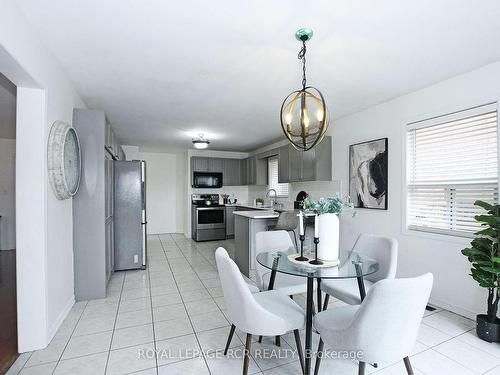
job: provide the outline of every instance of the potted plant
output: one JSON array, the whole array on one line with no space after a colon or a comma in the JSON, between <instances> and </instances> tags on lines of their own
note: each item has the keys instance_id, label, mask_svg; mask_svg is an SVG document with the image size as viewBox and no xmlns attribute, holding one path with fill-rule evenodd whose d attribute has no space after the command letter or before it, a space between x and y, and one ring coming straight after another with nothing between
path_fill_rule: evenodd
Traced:
<instances>
[{"instance_id":1,"label":"potted plant","mask_svg":"<svg viewBox=\"0 0 500 375\"><path fill-rule=\"evenodd\" d=\"M500 205L493 205L478 200L473 204L486 210L488 214L476 215L474 219L480 223L485 228L475 233L475 237L472 241L470 247L463 249L462 254L467 256L472 265L470 276L482 287L488 289L487 310L487 314L483 314L477 315L476 322L476 331L479 338L489 342L500 342L500 320L497 316L498 306L500 298L500 256L499 251L500 229Z\"/></svg>"},{"instance_id":2,"label":"potted plant","mask_svg":"<svg viewBox=\"0 0 500 375\"><path fill-rule=\"evenodd\" d=\"M306 198L304 201L304 211L314 212L319 216L315 216L318 221L318 229L320 240L318 247L318 258L325 261L336 261L339 257L339 215L346 209L353 209L353 205L347 197L343 199L338 196L334 197L326 198L320 198L317 202L310 198ZM355 216L354 210L351 216Z\"/></svg>"}]
</instances>

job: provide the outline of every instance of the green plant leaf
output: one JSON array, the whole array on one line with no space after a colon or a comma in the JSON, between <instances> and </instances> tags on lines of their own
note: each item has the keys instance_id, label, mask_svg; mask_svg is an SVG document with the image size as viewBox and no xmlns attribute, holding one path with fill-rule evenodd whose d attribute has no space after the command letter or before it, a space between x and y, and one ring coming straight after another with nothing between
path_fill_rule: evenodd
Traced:
<instances>
[{"instance_id":1,"label":"green plant leaf","mask_svg":"<svg viewBox=\"0 0 500 375\"><path fill-rule=\"evenodd\" d=\"M480 235L496 238L499 236L499 231L495 229L490 227L491 228L487 228L474 233L476 235Z\"/></svg>"},{"instance_id":2,"label":"green plant leaf","mask_svg":"<svg viewBox=\"0 0 500 375\"><path fill-rule=\"evenodd\" d=\"M479 268L484 271L495 275L499 275L500 273L500 267L492 267L482 266Z\"/></svg>"},{"instance_id":3,"label":"green plant leaf","mask_svg":"<svg viewBox=\"0 0 500 375\"><path fill-rule=\"evenodd\" d=\"M493 216L487 215L477 215L473 217L475 220L483 223L487 223L489 225L494 226L500 223L500 218L497 218Z\"/></svg>"},{"instance_id":4,"label":"green plant leaf","mask_svg":"<svg viewBox=\"0 0 500 375\"><path fill-rule=\"evenodd\" d=\"M476 200L474 203L474 205L481 207L486 210L489 211L494 211L496 207L486 202L480 200Z\"/></svg>"},{"instance_id":5,"label":"green plant leaf","mask_svg":"<svg viewBox=\"0 0 500 375\"><path fill-rule=\"evenodd\" d=\"M494 256L491 258L494 263L500 263L500 257Z\"/></svg>"}]
</instances>

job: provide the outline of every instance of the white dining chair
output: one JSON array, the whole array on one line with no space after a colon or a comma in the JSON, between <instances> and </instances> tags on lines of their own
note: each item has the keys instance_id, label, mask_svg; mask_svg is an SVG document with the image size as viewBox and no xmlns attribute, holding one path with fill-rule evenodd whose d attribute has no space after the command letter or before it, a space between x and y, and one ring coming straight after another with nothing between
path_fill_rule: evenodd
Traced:
<instances>
[{"instance_id":1,"label":"white dining chair","mask_svg":"<svg viewBox=\"0 0 500 375\"><path fill-rule=\"evenodd\" d=\"M402 279L387 279L379 281L370 289L361 305L346 306L320 312L314 318L314 326L321 336L314 374L318 374L324 342L333 350L351 351L360 353L358 375L364 375L366 363L378 363L383 362L392 363L403 359L407 371L409 375L413 374L409 356L413 349L419 328L432 287L433 276L430 272L419 277Z\"/></svg>"},{"instance_id":2,"label":"white dining chair","mask_svg":"<svg viewBox=\"0 0 500 375\"><path fill-rule=\"evenodd\" d=\"M252 294L248 288L236 264L228 255L224 248L219 247L216 251L215 257L223 292L228 318L232 324L224 353L226 355L236 327L246 334L246 340L244 356L243 375L248 374L249 356L251 345L252 335L277 336L293 331L295 338L301 369L304 370L304 364L299 332L304 327L305 315L301 307L280 291L274 290Z\"/></svg>"},{"instance_id":3,"label":"white dining chair","mask_svg":"<svg viewBox=\"0 0 500 375\"><path fill-rule=\"evenodd\" d=\"M281 251L289 254L295 251L290 235L284 230L279 230L275 231L265 231L256 233L255 244L256 256L262 252L271 251ZM273 289L277 290L289 296L306 293L307 289L307 278L280 273L275 278ZM269 282L270 282L271 270L268 269L256 262L256 282L258 287L261 291L268 290Z\"/></svg>"},{"instance_id":4,"label":"white dining chair","mask_svg":"<svg viewBox=\"0 0 500 375\"><path fill-rule=\"evenodd\" d=\"M394 278L396 275L398 250L398 244L397 240L387 237L369 234L360 234L354 245L353 251L364 255L367 257L377 261L379 265L379 270L371 275L364 277L364 281L365 291L367 291L379 280ZM326 293L323 310L327 308L330 295L350 305L356 305L361 303L360 293L358 284L355 278L350 279L322 280L321 285L321 290Z\"/></svg>"}]
</instances>

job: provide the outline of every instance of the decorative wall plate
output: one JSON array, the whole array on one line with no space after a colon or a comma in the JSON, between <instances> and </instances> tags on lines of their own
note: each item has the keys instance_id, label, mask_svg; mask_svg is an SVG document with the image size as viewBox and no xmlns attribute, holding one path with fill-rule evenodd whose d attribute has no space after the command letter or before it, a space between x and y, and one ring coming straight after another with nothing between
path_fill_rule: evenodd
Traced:
<instances>
[{"instance_id":1,"label":"decorative wall plate","mask_svg":"<svg viewBox=\"0 0 500 375\"><path fill-rule=\"evenodd\" d=\"M67 124L61 121L55 121L51 128L48 141L47 157L49 178L53 191L57 199L62 200L70 198L76 194L79 187L81 175L81 151L78 136L74 128Z\"/></svg>"}]
</instances>

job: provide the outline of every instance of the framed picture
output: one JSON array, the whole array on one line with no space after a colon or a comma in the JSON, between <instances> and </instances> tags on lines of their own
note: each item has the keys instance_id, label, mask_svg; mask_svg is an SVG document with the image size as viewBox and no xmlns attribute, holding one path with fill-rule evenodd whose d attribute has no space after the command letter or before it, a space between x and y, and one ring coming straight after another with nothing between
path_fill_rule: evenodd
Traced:
<instances>
[{"instance_id":1,"label":"framed picture","mask_svg":"<svg viewBox=\"0 0 500 375\"><path fill-rule=\"evenodd\" d=\"M366 142L355 144L349 146L349 193L355 208L363 208L387 210L388 198L387 199L388 181L388 138L382 138Z\"/></svg>"}]
</instances>

